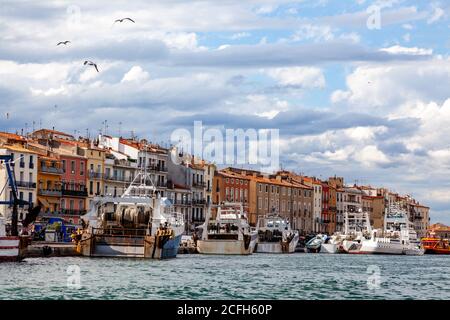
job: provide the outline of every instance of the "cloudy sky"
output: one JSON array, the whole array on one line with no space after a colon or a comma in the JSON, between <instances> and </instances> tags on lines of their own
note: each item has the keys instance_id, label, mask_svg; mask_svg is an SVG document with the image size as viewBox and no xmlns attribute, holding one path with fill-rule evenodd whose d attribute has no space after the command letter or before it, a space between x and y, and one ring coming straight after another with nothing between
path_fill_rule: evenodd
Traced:
<instances>
[{"instance_id":1,"label":"cloudy sky","mask_svg":"<svg viewBox=\"0 0 450 320\"><path fill-rule=\"evenodd\" d=\"M157 142L168 141L172 131L178 128L192 128L194 120L202 121L205 126L225 128L278 128L280 132L280 150L283 167L319 177L343 175L348 183L356 182L389 187L395 191L412 195L432 208L432 221L450 222L450 59L447 53L450 43L450 6L447 1L374 0L252 1L231 0L215 1L94 1L40 1L0 0L0 128L12 132L42 127L54 127L77 135L98 134L107 119L107 133L128 136L131 132ZM96 61L101 72L83 64L84 60ZM116 18L132 17L136 22L113 23ZM71 40L67 46L56 46L58 41Z\"/></svg>"}]
</instances>

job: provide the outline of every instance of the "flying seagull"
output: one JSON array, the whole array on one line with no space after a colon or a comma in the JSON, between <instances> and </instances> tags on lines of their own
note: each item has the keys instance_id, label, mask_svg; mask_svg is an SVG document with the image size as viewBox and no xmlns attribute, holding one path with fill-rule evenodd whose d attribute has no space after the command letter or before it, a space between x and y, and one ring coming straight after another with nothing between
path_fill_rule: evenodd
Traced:
<instances>
[{"instance_id":1,"label":"flying seagull","mask_svg":"<svg viewBox=\"0 0 450 320\"><path fill-rule=\"evenodd\" d=\"M124 20L128 20L134 23L136 22L132 19L127 17L128 18L124 18L115 20L115 22L113 23L120 22L122 23Z\"/></svg>"},{"instance_id":2,"label":"flying seagull","mask_svg":"<svg viewBox=\"0 0 450 320\"><path fill-rule=\"evenodd\" d=\"M99 71L97 66L98 65L93 62L91 61L86 61L88 60L84 61L84 65L89 65L94 66L97 71L98 73Z\"/></svg>"},{"instance_id":3,"label":"flying seagull","mask_svg":"<svg viewBox=\"0 0 450 320\"><path fill-rule=\"evenodd\" d=\"M56 45L58 46L62 44L67 45L69 43L70 43L72 42L67 40L65 41L60 42Z\"/></svg>"}]
</instances>

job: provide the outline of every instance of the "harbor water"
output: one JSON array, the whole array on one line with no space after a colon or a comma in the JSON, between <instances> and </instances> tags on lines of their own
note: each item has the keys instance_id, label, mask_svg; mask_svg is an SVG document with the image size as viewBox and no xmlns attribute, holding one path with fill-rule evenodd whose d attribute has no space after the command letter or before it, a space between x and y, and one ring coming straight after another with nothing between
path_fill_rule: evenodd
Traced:
<instances>
[{"instance_id":1,"label":"harbor water","mask_svg":"<svg viewBox=\"0 0 450 320\"><path fill-rule=\"evenodd\" d=\"M73 257L29 258L20 263L0 263L0 299L450 299L450 256L406 256L305 254L297 253L286 255L256 254L249 256L224 256L182 255L170 260L112 259ZM73 278L73 270L79 270L79 286L74 285Z\"/></svg>"}]
</instances>

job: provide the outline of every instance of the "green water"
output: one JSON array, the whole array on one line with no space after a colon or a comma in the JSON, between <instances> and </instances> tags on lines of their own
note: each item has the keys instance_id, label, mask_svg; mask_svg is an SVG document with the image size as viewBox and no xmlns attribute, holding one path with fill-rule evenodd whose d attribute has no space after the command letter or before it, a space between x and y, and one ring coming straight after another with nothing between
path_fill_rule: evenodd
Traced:
<instances>
[{"instance_id":1,"label":"green water","mask_svg":"<svg viewBox=\"0 0 450 320\"><path fill-rule=\"evenodd\" d=\"M450 299L450 256L385 256L363 255L336 255L296 253L289 255L256 254L249 256L224 256L180 255L175 259L162 261L150 260L85 258L81 257L29 258L20 263L0 263L0 299ZM68 279L67 267L76 264L80 269L80 288L68 287Z\"/></svg>"}]
</instances>

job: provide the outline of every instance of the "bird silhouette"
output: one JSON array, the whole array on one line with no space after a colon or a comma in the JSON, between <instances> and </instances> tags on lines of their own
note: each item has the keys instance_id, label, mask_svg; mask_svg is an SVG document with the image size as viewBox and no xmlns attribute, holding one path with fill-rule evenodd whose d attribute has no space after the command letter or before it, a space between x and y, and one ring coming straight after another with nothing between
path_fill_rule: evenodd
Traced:
<instances>
[{"instance_id":1,"label":"bird silhouette","mask_svg":"<svg viewBox=\"0 0 450 320\"><path fill-rule=\"evenodd\" d=\"M67 40L65 41L60 42L56 45L58 46L62 44L67 45L69 43L70 43L72 42Z\"/></svg>"},{"instance_id":2,"label":"bird silhouette","mask_svg":"<svg viewBox=\"0 0 450 320\"><path fill-rule=\"evenodd\" d=\"M132 19L127 17L125 18L115 20L114 24L115 23L118 22L122 23L124 20L128 20L134 23L136 22Z\"/></svg>"},{"instance_id":3,"label":"bird silhouette","mask_svg":"<svg viewBox=\"0 0 450 320\"><path fill-rule=\"evenodd\" d=\"M86 61L88 60L84 61L84 65L89 65L94 66L98 73L99 71L97 65L97 64L91 61Z\"/></svg>"}]
</instances>

